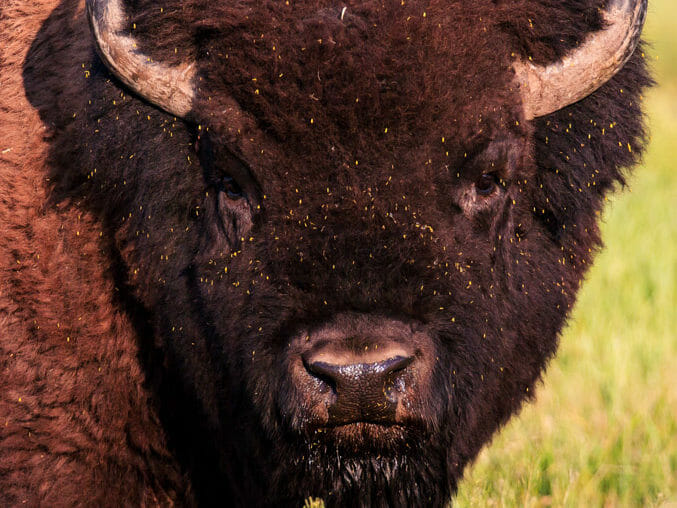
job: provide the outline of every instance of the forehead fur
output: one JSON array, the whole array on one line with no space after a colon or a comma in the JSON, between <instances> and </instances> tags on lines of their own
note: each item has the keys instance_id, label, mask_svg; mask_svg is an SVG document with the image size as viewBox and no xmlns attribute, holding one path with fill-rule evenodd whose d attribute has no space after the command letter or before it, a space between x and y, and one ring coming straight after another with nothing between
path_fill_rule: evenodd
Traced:
<instances>
[{"instance_id":1,"label":"forehead fur","mask_svg":"<svg viewBox=\"0 0 677 508\"><path fill-rule=\"evenodd\" d=\"M313 139L313 128L332 143L346 144L358 141L367 145L395 141L399 145L452 134L453 125L465 119L475 126L481 116L490 116L505 94L510 76L507 44L501 34L489 29L479 8L453 8L447 3L440 5L353 3L344 10L312 2L301 2L288 6L272 6L243 13L236 26L222 27L203 41L200 50L206 64L209 92L216 96L232 95L244 109L253 113L265 127L281 138Z\"/></svg>"},{"instance_id":2,"label":"forehead fur","mask_svg":"<svg viewBox=\"0 0 677 508\"><path fill-rule=\"evenodd\" d=\"M510 100L511 62L514 57L509 36L497 28L499 11L493 1L404 2L398 1L342 3L323 1L265 2L216 2L192 1L182 7L183 25L178 32L192 33L192 42L173 42L181 48L192 46L206 78L201 84L202 95L211 101L220 97L234 98L243 109L255 116L260 126L280 139L312 142L313 146L326 141L331 145L391 143L397 146L417 144L431 137L467 138L483 128L477 126L483 117L514 117L514 112L503 112L506 103L519 107L517 99ZM192 12L197 14L192 24L186 24ZM153 11L162 24L164 14L158 16L156 7ZM154 40L159 39L156 24Z\"/></svg>"},{"instance_id":3,"label":"forehead fur","mask_svg":"<svg viewBox=\"0 0 677 508\"><path fill-rule=\"evenodd\" d=\"M148 43L144 50L165 61L200 58L210 75L207 92L216 96L233 95L244 108L255 112L264 126L285 136L296 133L307 140L309 120L320 121L322 116L329 118L337 134L360 128L360 140L365 140L364 130L386 128L381 124L388 123L391 134L399 126L400 132L417 132L420 137L448 112L453 118L493 107L480 102L502 102L496 95L505 92L507 82L511 81L510 62L520 56L541 63L554 59L581 41L587 31L600 28L599 0L479 0L471 2L458 0L429 1L411 0L347 1L262 1L167 0L161 1L135 0L127 7L137 35Z\"/></svg>"}]
</instances>

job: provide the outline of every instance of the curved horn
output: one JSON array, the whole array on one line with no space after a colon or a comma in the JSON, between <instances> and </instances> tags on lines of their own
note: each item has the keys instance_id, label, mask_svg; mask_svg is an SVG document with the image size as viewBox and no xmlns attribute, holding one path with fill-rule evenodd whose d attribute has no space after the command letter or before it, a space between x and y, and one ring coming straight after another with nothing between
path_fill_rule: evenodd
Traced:
<instances>
[{"instance_id":1,"label":"curved horn","mask_svg":"<svg viewBox=\"0 0 677 508\"><path fill-rule=\"evenodd\" d=\"M647 0L610 0L610 4L604 12L604 18L607 28L591 36L560 61L546 66L538 66L522 60L516 62L513 66L520 84L522 98L526 119L531 119L549 114L584 98L592 93L614 76L625 64L633 53L639 41L647 10Z\"/></svg>"},{"instance_id":2,"label":"curved horn","mask_svg":"<svg viewBox=\"0 0 677 508\"><path fill-rule=\"evenodd\" d=\"M139 52L134 38L124 32L126 19L121 0L87 0L87 14L98 54L109 69L119 80L145 99L177 117L185 117L191 110L195 92L196 64L192 62L175 66L168 66L152 61L150 57Z\"/></svg>"}]
</instances>

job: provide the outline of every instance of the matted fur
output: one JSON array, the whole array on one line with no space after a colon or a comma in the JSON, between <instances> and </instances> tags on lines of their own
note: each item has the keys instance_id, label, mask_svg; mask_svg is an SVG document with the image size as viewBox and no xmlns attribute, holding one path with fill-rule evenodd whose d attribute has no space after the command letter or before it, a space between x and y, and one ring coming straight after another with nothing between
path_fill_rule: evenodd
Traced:
<instances>
[{"instance_id":1,"label":"matted fur","mask_svg":"<svg viewBox=\"0 0 677 508\"><path fill-rule=\"evenodd\" d=\"M543 64L560 56L600 26L599 0L353 1L340 21L341 5L323 1L129 1L130 27L144 53L168 63L196 58L202 77L193 125L173 118L130 94L110 76L94 52L81 2L74 0L5 0L0 9L0 413L0 502L13 505L213 504L298 505L305 496L323 496L329 505L440 505L452 495L467 463L531 394L544 366L556 350L558 333L600 241L596 222L606 194L641 153L644 142L639 98L649 82L641 49L615 78L584 101L533 122L524 123L510 68L516 54ZM339 438L310 432L304 425L305 412L289 375L289 349L300 331L351 314L413 320L429 333L437 359L431 388L415 402L423 424L385 443L364 433L352 448ZM213 225L221 219L211 170L234 155L246 163L259 188L261 211L225 236ZM495 161L506 184L488 204L476 206L470 197L473 179Z\"/></svg>"}]
</instances>

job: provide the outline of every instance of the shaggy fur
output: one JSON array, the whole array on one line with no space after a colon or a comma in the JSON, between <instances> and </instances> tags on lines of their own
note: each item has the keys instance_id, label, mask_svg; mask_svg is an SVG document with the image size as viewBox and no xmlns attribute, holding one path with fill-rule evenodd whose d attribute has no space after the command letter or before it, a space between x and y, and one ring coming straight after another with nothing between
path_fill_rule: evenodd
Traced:
<instances>
[{"instance_id":1,"label":"shaggy fur","mask_svg":"<svg viewBox=\"0 0 677 508\"><path fill-rule=\"evenodd\" d=\"M80 0L5 0L0 9L0 326L0 498L2 504L57 505L183 504L299 505L306 496L322 496L329 505L441 505L451 497L466 466L501 425L533 394L534 385L557 346L557 337L600 240L596 223L606 195L642 152L643 134L639 96L650 83L641 49L611 81L585 100L539 120L524 122L510 68L516 54L543 64L559 57L601 26L598 0L349 1L343 21L339 4L322 0L295 1L129 0L130 30L138 36L140 49L160 62L198 60L201 78L191 123L177 120L130 94L108 72L94 52ZM407 399L418 424L385 430L363 425L346 433L309 427L307 404L293 378L293 361L318 326L345 332L345 321L375 328L385 318L414 324L429 337L433 364L430 384ZM221 184L223 172L237 179L247 198L229 200ZM476 193L475 181L489 171L499 184L487 198Z\"/></svg>"}]
</instances>

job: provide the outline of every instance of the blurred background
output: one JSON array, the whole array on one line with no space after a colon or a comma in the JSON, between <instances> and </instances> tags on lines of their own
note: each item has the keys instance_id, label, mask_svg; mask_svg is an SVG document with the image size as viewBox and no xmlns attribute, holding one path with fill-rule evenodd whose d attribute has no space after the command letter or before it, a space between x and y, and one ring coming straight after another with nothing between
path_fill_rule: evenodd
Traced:
<instances>
[{"instance_id":1,"label":"blurred background","mask_svg":"<svg viewBox=\"0 0 677 508\"><path fill-rule=\"evenodd\" d=\"M643 37L651 44L648 53L658 86L646 95L651 141L643 163L629 180L629 188L616 193L607 205L602 231L606 247L596 260L579 295L577 306L562 338L559 354L550 366L534 403L530 405L499 434L468 471L453 506L569 506L576 507L659 506L677 508L677 0L649 0L649 13Z\"/></svg>"}]
</instances>

